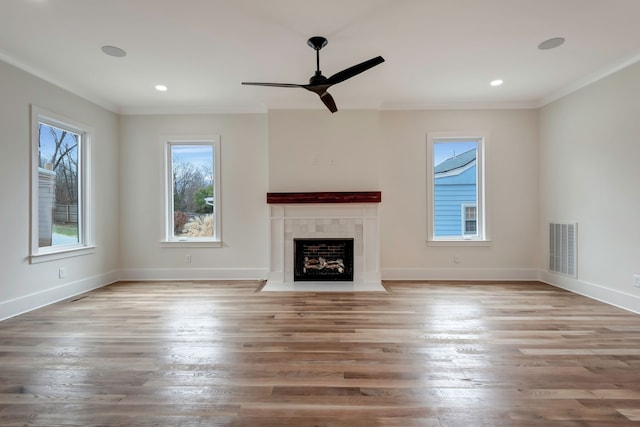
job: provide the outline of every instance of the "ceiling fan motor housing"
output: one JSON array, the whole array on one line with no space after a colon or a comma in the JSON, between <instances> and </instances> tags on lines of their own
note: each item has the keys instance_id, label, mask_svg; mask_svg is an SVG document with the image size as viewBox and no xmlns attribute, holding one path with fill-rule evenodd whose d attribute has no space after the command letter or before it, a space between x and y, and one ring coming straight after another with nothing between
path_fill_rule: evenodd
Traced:
<instances>
[{"instance_id":1,"label":"ceiling fan motor housing","mask_svg":"<svg viewBox=\"0 0 640 427\"><path fill-rule=\"evenodd\" d=\"M323 75L322 75L320 70L317 70L314 75L309 80L309 84L312 85L321 85L325 83L326 83L327 79L328 78Z\"/></svg>"}]
</instances>

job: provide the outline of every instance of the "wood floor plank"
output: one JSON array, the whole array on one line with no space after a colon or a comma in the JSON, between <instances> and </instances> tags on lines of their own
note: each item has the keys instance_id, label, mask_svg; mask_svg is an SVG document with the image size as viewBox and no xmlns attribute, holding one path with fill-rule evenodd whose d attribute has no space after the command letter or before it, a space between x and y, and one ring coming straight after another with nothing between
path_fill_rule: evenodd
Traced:
<instances>
[{"instance_id":1,"label":"wood floor plank","mask_svg":"<svg viewBox=\"0 0 640 427\"><path fill-rule=\"evenodd\" d=\"M437 427L518 426L630 426L640 422L640 316L537 282L384 282L387 293L287 292L258 292L263 283L250 281L154 282L120 282L0 323L0 426L118 426L141 425L298 427L417 426Z\"/></svg>"}]
</instances>

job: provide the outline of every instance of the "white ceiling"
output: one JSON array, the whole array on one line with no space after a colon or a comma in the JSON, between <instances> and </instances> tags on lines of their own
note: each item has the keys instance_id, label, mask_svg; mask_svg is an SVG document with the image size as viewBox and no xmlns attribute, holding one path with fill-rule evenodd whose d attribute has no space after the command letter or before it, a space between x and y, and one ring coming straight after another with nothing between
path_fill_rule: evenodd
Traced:
<instances>
[{"instance_id":1,"label":"white ceiling","mask_svg":"<svg viewBox=\"0 0 640 427\"><path fill-rule=\"evenodd\" d=\"M363 108L381 109L538 107L559 96L640 59L640 0L203 0L0 0L0 58L114 111L122 114L176 112L241 112L324 107L316 95L303 89L242 86L241 81L306 83L315 70L315 52L305 43L310 36L325 36L330 42L320 53L322 73L326 76L381 54L387 61L345 82L333 86L330 91L340 109ZM551 37L566 37L564 45L552 50L538 50L538 44ZM120 47L128 53L122 58L107 56L100 50L105 44ZM497 78L505 80L501 87L489 87L489 82ZM170 89L162 94L153 88L160 82Z\"/></svg>"}]
</instances>

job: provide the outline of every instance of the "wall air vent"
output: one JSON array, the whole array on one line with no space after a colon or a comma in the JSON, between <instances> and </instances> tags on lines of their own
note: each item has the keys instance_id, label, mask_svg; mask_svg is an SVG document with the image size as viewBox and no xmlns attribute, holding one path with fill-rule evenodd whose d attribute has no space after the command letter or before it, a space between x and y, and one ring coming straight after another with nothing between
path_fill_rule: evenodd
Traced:
<instances>
[{"instance_id":1,"label":"wall air vent","mask_svg":"<svg viewBox=\"0 0 640 427\"><path fill-rule=\"evenodd\" d=\"M573 277L577 277L577 267L576 263L577 259L577 223L557 222L551 222L549 228L549 271L559 273Z\"/></svg>"}]
</instances>

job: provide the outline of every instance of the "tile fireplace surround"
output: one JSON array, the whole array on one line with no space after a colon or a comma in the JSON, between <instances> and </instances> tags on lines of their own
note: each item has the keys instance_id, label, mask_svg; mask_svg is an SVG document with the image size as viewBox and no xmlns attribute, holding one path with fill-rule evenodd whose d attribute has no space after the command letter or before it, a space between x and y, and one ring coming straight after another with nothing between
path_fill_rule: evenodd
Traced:
<instances>
[{"instance_id":1,"label":"tile fireplace surround","mask_svg":"<svg viewBox=\"0 0 640 427\"><path fill-rule=\"evenodd\" d=\"M379 192L329 193L269 193L266 198L270 206L270 263L267 283L263 290L292 290L329 291L342 290L385 291L381 285L378 214ZM318 239L323 238L354 238L354 282L294 282L294 238Z\"/></svg>"}]
</instances>

